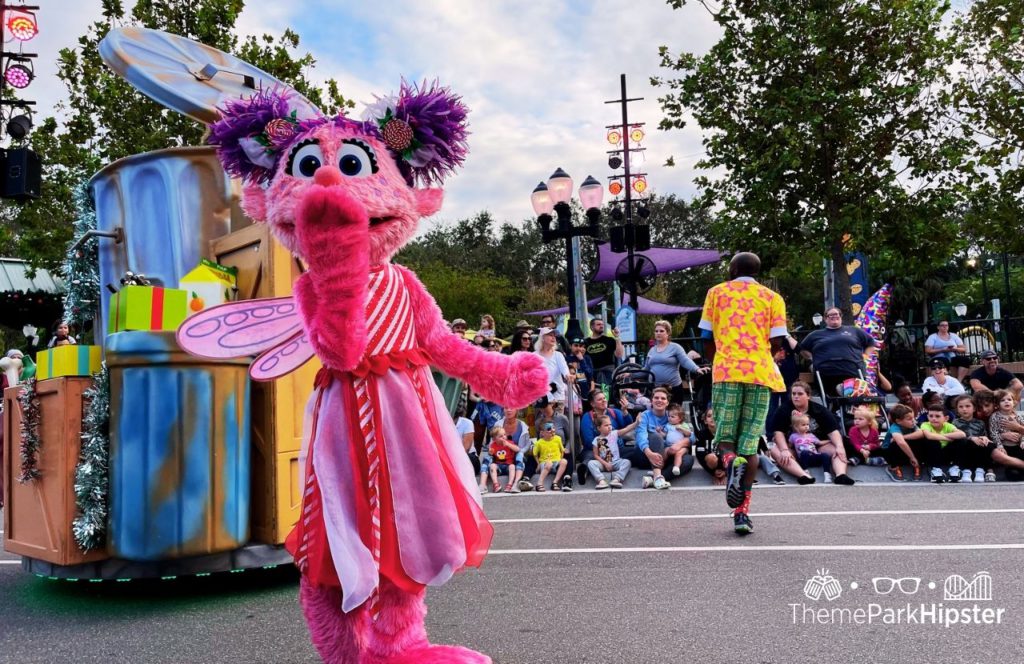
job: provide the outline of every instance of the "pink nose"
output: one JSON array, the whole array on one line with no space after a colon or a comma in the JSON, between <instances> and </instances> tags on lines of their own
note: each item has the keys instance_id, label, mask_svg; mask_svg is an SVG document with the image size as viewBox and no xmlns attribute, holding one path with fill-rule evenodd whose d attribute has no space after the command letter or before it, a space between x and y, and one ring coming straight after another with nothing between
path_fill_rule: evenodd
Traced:
<instances>
[{"instance_id":1,"label":"pink nose","mask_svg":"<svg viewBox=\"0 0 1024 664\"><path fill-rule=\"evenodd\" d=\"M341 184L343 177L339 169L333 166L322 166L314 173L314 183L323 186L332 186Z\"/></svg>"}]
</instances>

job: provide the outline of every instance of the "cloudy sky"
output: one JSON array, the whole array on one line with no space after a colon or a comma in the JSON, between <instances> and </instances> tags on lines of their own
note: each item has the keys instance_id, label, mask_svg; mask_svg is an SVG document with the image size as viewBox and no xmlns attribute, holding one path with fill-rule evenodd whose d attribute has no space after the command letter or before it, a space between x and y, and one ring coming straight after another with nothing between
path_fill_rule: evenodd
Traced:
<instances>
[{"instance_id":1,"label":"cloudy sky","mask_svg":"<svg viewBox=\"0 0 1024 664\"><path fill-rule=\"evenodd\" d=\"M667 132L654 130L661 116L649 77L659 74L657 48L664 43L673 51L705 52L717 37L717 30L702 8L690 6L674 11L661 0L610 1L606 0L487 0L379 0L375 2L312 0L291 3L249 0L237 26L242 34L278 33L290 26L300 35L302 50L311 52L319 62L310 75L315 81L336 77L345 95L357 102L357 113L374 95L395 90L402 76L412 81L436 77L463 96L471 110L470 154L463 171L448 181L446 204L434 221L446 222L488 210L500 221L520 222L532 215L528 197L534 186L560 165L579 183L589 173L602 180L611 173L606 162L605 126L620 121L620 107L603 103L619 96L619 73L626 73L630 97L646 98L630 105L630 120L647 121L646 159L638 165L648 173L652 192L693 195L694 163L702 153L699 127ZM39 21L41 34L30 44L38 54L37 79L23 97L37 99L40 114L49 115L64 91L55 74L57 49L74 45L89 23L100 19L100 0L42 0ZM662 166L670 154L676 159L674 169Z\"/></svg>"}]
</instances>

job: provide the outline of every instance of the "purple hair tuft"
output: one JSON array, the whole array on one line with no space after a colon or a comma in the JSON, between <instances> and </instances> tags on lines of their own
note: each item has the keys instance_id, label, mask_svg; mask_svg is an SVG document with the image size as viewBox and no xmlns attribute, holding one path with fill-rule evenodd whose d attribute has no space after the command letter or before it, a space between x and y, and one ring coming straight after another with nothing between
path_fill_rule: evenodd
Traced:
<instances>
[{"instance_id":1,"label":"purple hair tuft","mask_svg":"<svg viewBox=\"0 0 1024 664\"><path fill-rule=\"evenodd\" d=\"M291 110L288 103L289 93L285 90L272 88L259 90L251 98L228 101L221 110L222 119L211 125L207 144L217 146L219 157L226 171L230 174L254 182L267 182L273 176L273 168L279 155L271 146L263 147L255 142L271 121L277 119L292 119ZM300 123L297 132L304 125L311 121Z\"/></svg>"},{"instance_id":2,"label":"purple hair tuft","mask_svg":"<svg viewBox=\"0 0 1024 664\"><path fill-rule=\"evenodd\" d=\"M421 184L438 184L463 164L467 153L467 119L468 110L461 98L435 81L429 84L425 81L419 85L402 82L398 96L395 117L408 123L414 133L416 145L409 155L400 155L399 163L408 169L407 177Z\"/></svg>"}]
</instances>

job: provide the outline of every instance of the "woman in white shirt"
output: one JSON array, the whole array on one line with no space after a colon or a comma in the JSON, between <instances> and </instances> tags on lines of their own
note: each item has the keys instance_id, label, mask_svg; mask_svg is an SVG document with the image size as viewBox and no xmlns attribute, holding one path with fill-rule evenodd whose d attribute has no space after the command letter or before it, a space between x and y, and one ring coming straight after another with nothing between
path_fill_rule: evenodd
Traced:
<instances>
[{"instance_id":1,"label":"woman in white shirt","mask_svg":"<svg viewBox=\"0 0 1024 664\"><path fill-rule=\"evenodd\" d=\"M964 387L957 379L947 375L947 366L945 361L940 359L935 359L930 364L932 375L925 379L922 384L922 391L925 392L931 391L942 395L944 398L964 394L966 391Z\"/></svg>"},{"instance_id":2,"label":"woman in white shirt","mask_svg":"<svg viewBox=\"0 0 1024 664\"><path fill-rule=\"evenodd\" d=\"M966 347L962 339L957 334L949 332L949 321L940 321L937 326L937 331L929 336L925 342L925 353L931 360L940 359L945 360L948 366L954 368L956 373L956 379L961 382L969 371L970 359L966 354Z\"/></svg>"},{"instance_id":3,"label":"woman in white shirt","mask_svg":"<svg viewBox=\"0 0 1024 664\"><path fill-rule=\"evenodd\" d=\"M566 399L566 381L568 377L568 366L565 358L557 349L557 341L554 328L540 328L539 337L535 345L536 352L544 361L548 369L550 388L547 396L548 400L554 404L556 412L561 412Z\"/></svg>"}]
</instances>

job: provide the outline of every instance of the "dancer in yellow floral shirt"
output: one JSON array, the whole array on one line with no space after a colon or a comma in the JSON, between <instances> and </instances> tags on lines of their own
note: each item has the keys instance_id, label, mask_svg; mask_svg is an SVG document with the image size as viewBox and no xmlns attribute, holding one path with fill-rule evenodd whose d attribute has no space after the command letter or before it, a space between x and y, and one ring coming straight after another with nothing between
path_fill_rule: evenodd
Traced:
<instances>
[{"instance_id":1,"label":"dancer in yellow floral shirt","mask_svg":"<svg viewBox=\"0 0 1024 664\"><path fill-rule=\"evenodd\" d=\"M760 270L760 260L754 253L737 253L730 262L730 281L716 285L707 293L700 325L704 339L709 340L706 355L713 360L712 404L716 423L715 443L727 469L727 504L732 508L736 533L747 534L754 530L749 515L752 483L758 467L757 447L765 426L771 392L785 391L784 382L773 357L787 334L785 306L781 296L754 280Z\"/></svg>"}]
</instances>

